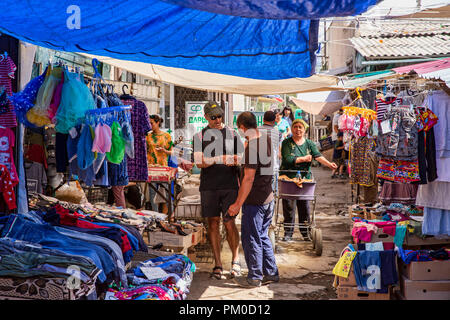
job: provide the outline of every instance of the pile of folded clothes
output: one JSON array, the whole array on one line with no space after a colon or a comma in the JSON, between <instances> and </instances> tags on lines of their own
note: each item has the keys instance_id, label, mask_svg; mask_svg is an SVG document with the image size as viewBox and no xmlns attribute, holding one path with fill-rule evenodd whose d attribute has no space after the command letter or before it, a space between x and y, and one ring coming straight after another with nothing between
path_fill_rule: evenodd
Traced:
<instances>
[{"instance_id":1,"label":"pile of folded clothes","mask_svg":"<svg viewBox=\"0 0 450 320\"><path fill-rule=\"evenodd\" d=\"M111 288L106 292L105 300L185 300L189 291L196 268L194 263L184 255L175 254L170 256L153 258L143 262L139 263L137 267L130 270L127 274L128 281L130 288L123 290L118 290Z\"/></svg>"}]
</instances>

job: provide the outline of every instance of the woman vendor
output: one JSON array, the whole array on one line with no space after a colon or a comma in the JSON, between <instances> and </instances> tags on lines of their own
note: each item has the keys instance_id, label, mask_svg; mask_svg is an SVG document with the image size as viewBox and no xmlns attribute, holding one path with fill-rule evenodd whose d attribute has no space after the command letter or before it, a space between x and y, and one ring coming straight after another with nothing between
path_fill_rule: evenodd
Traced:
<instances>
[{"instance_id":1,"label":"woman vendor","mask_svg":"<svg viewBox=\"0 0 450 320\"><path fill-rule=\"evenodd\" d=\"M336 169L337 165L328 161L318 150L314 142L306 138L305 134L308 127L307 123L301 119L295 119L292 124L291 131L293 136L283 140L281 150L282 162L280 168L280 176L285 175L291 178L295 178L299 170L303 179L311 179L312 177L310 170L313 158L321 164L331 169ZM296 205L299 220L299 224L309 223L310 209L308 200L296 200L282 199L284 222L284 236L283 241L291 241L294 230L295 216L295 207ZM304 239L308 237L306 227L301 227L300 231Z\"/></svg>"},{"instance_id":2,"label":"woman vendor","mask_svg":"<svg viewBox=\"0 0 450 320\"><path fill-rule=\"evenodd\" d=\"M147 161L149 167L157 165L167 167L172 150L173 143L170 134L161 130L160 127L163 122L163 120L159 115L155 114L150 116L150 122L152 130L146 137L147 147ZM166 203L161 203L161 207L159 212L168 213L168 208ZM157 183L158 188L162 193L167 194Z\"/></svg>"}]
</instances>

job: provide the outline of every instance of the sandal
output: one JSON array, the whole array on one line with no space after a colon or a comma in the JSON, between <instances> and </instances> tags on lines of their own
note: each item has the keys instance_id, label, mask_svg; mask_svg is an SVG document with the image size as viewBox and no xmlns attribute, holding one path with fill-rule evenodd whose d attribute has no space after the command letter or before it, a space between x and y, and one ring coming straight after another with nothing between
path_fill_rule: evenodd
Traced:
<instances>
[{"instance_id":1,"label":"sandal","mask_svg":"<svg viewBox=\"0 0 450 320\"><path fill-rule=\"evenodd\" d=\"M213 272L211 273L211 277L213 277L219 280L221 280L225 279L225 276L223 274L223 268L219 266L215 266L213 269Z\"/></svg>"},{"instance_id":2,"label":"sandal","mask_svg":"<svg viewBox=\"0 0 450 320\"><path fill-rule=\"evenodd\" d=\"M176 228L170 225L163 221L157 221L157 226L162 230L173 234L177 234L177 232Z\"/></svg>"},{"instance_id":3,"label":"sandal","mask_svg":"<svg viewBox=\"0 0 450 320\"><path fill-rule=\"evenodd\" d=\"M239 276L241 276L241 266L239 261L235 261L237 262L232 262L232 267L230 271L230 274L232 278Z\"/></svg>"}]
</instances>

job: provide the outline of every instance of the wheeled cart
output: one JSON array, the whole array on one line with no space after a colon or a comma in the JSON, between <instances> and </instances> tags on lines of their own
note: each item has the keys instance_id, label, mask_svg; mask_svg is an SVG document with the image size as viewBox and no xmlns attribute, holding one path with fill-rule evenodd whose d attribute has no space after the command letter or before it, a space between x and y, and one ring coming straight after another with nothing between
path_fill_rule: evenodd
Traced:
<instances>
[{"instance_id":1,"label":"wheeled cart","mask_svg":"<svg viewBox=\"0 0 450 320\"><path fill-rule=\"evenodd\" d=\"M294 232L297 229L304 231L307 236L304 240L311 241L316 255L321 256L323 248L322 239L322 232L320 228L317 228L315 221L315 217L316 197L314 193L315 191L316 183L313 178L312 181L304 181L301 188L297 184L291 181L282 180L278 179L278 186L276 194L275 214L273 227L269 229L269 235L273 244L280 239L280 231L286 227L293 228ZM295 200L309 200L311 207L309 221L300 223L289 223L279 222L280 206L280 199ZM298 172L296 171L284 170L279 173L290 172Z\"/></svg>"}]
</instances>

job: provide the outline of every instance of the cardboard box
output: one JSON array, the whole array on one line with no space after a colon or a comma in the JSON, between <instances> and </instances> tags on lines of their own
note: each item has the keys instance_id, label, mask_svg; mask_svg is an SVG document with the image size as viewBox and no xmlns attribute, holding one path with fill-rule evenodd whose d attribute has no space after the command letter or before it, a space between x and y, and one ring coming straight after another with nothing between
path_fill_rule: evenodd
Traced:
<instances>
[{"instance_id":1,"label":"cardboard box","mask_svg":"<svg viewBox=\"0 0 450 320\"><path fill-rule=\"evenodd\" d=\"M338 300L389 300L391 299L391 295L392 289L393 288L389 287L388 293L378 293L359 291L357 287L352 287L340 286L337 288L337 292Z\"/></svg>"},{"instance_id":2,"label":"cardboard box","mask_svg":"<svg viewBox=\"0 0 450 320\"><path fill-rule=\"evenodd\" d=\"M401 278L400 284L402 296L407 300L450 300L450 280L432 281L410 280L403 276Z\"/></svg>"},{"instance_id":3,"label":"cardboard box","mask_svg":"<svg viewBox=\"0 0 450 320\"><path fill-rule=\"evenodd\" d=\"M398 259L399 273L404 276L410 280L450 280L450 260L440 261L414 261L407 265L406 266L400 258Z\"/></svg>"},{"instance_id":4,"label":"cardboard box","mask_svg":"<svg viewBox=\"0 0 450 320\"><path fill-rule=\"evenodd\" d=\"M383 230L380 228L378 228L377 232L373 233L372 236L371 241L369 242L363 242L362 240L362 243L367 243L384 242L389 242L393 243L394 241L394 236L383 233Z\"/></svg>"},{"instance_id":5,"label":"cardboard box","mask_svg":"<svg viewBox=\"0 0 450 320\"><path fill-rule=\"evenodd\" d=\"M189 235L183 236L166 232L159 231L149 232L149 245L155 245L159 243L164 243L162 244L166 247L189 248L192 244L192 234L193 230L185 229L184 231Z\"/></svg>"},{"instance_id":6,"label":"cardboard box","mask_svg":"<svg viewBox=\"0 0 450 320\"><path fill-rule=\"evenodd\" d=\"M365 218L364 209L363 211L359 213L355 213L353 210L352 206L350 206L348 207L349 219L353 222L352 218L355 217L357 217L363 219Z\"/></svg>"},{"instance_id":7,"label":"cardboard box","mask_svg":"<svg viewBox=\"0 0 450 320\"><path fill-rule=\"evenodd\" d=\"M202 241L203 239L204 227L196 227L198 228L194 228L194 232L192 232L192 242L191 240L192 246L196 245Z\"/></svg>"},{"instance_id":8,"label":"cardboard box","mask_svg":"<svg viewBox=\"0 0 450 320\"><path fill-rule=\"evenodd\" d=\"M353 266L352 268L351 266L349 274L347 278L342 277L338 277L338 280L339 286L346 287L356 287L357 285L353 270Z\"/></svg>"}]
</instances>

